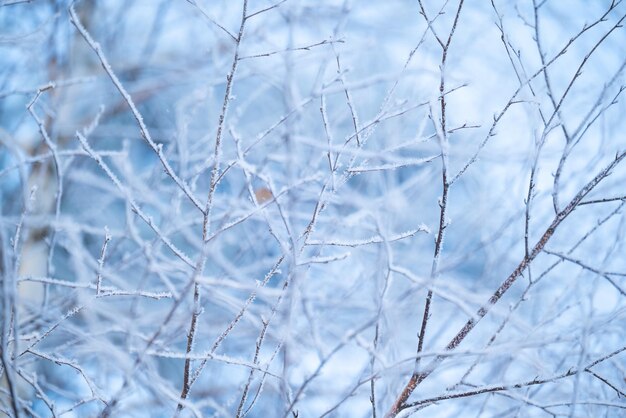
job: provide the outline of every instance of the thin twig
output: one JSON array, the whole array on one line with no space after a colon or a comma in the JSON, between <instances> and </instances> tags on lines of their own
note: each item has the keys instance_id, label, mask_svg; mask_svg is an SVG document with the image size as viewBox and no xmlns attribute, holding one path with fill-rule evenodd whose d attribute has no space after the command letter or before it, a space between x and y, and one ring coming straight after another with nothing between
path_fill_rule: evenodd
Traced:
<instances>
[{"instance_id":1,"label":"thin twig","mask_svg":"<svg viewBox=\"0 0 626 418\"><path fill-rule=\"evenodd\" d=\"M462 342L478 323L502 297L521 275L529 265L543 249L555 232L558 227L576 208L585 196L593 190L602 180L606 178L617 165L626 158L626 152L622 152L581 189L564 209L558 213L536 244L528 257L524 257L517 267L501 284L485 304L476 312L475 316L469 319L446 346L446 351L452 351ZM406 407L406 401L418 385L428 377L441 363L447 356L439 355L434 359L420 372L412 375L410 380L388 413L387 417L395 417L400 411Z\"/></svg>"},{"instance_id":2,"label":"thin twig","mask_svg":"<svg viewBox=\"0 0 626 418\"><path fill-rule=\"evenodd\" d=\"M204 213L204 210L200 201L193 193L185 181L179 178L167 160L163 152L162 144L156 144L153 140L145 123L143 117L135 105L132 98L115 74L99 44L94 40L81 23L74 9L73 2L69 8L70 20L87 43L94 51L98 57L103 68L129 107L138 125L142 137L157 156L167 174L185 194L197 209Z\"/></svg>"}]
</instances>

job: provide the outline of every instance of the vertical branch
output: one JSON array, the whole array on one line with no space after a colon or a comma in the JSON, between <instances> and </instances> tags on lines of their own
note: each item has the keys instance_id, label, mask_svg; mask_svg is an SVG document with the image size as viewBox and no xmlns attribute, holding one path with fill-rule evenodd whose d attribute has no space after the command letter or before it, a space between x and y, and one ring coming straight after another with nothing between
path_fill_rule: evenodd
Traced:
<instances>
[{"instance_id":1,"label":"vertical branch","mask_svg":"<svg viewBox=\"0 0 626 418\"><path fill-rule=\"evenodd\" d=\"M342 86L343 90L350 113L352 122L352 126L354 130L354 137L357 143L357 146L361 146L361 141L359 135L359 123L357 114L355 108L353 104L352 96L346 85L345 75L345 70L342 68L340 58L338 53L333 42L332 46L335 53L338 77ZM322 94L322 98L324 97Z\"/></svg>"},{"instance_id":2,"label":"vertical branch","mask_svg":"<svg viewBox=\"0 0 626 418\"><path fill-rule=\"evenodd\" d=\"M230 71L228 75L222 108L218 121L213 158L213 166L211 174L207 201L203 211L202 242L202 250L194 277L202 274L208 255L208 239L210 235L210 226L214 195L219 176L221 147L224 124L227 114L231 98L231 93L235 74L239 60L239 51L247 18L247 10L248 0L243 0L242 15L238 35L235 40L235 51ZM190 326L187 337L186 353L188 354L192 352L197 325L197 320L201 310L201 293L200 284L194 282L193 309ZM191 386L199 375L206 362L204 362L191 374L191 361L189 357L185 359L183 379L183 387L181 391L180 399L184 400L188 397ZM177 405L175 417L183 408L182 402Z\"/></svg>"},{"instance_id":3,"label":"vertical branch","mask_svg":"<svg viewBox=\"0 0 626 418\"><path fill-rule=\"evenodd\" d=\"M377 418L376 402L375 379L375 355L371 355L370 365L372 377L370 381L370 401L372 408L372 418ZM375 333L373 341L373 349L376 350L378 346L379 330L380 323L377 319L375 327Z\"/></svg>"},{"instance_id":4,"label":"vertical branch","mask_svg":"<svg viewBox=\"0 0 626 418\"><path fill-rule=\"evenodd\" d=\"M47 260L46 270L49 275L53 273L53 264L54 250L56 245L57 233L57 222L58 224L61 208L61 203L63 192L63 171L57 147L51 139L46 129L44 122L38 116L33 107L39 99L42 93L55 87L54 83L51 82L46 85L38 89L36 94L28 104L27 109L36 123L44 142L49 149L54 163L57 188L55 195L54 216L54 225L50 233L49 250ZM44 292L42 304L42 310L46 309L48 302L48 285L44 284L43 288Z\"/></svg>"},{"instance_id":5,"label":"vertical branch","mask_svg":"<svg viewBox=\"0 0 626 418\"><path fill-rule=\"evenodd\" d=\"M280 293L276 301L272 307L270 315L268 319L262 319L263 327L256 344L255 354L255 358L258 362L258 355L265 338L269 324L275 316L286 294L286 291L289 286L290 282L289 278L287 278L284 283ZM282 347L282 340L276 348L268 361L257 390L248 407L242 413L238 412L238 418L242 418L246 416L254 406L263 387L267 373L266 373L274 359L281 349ZM250 377L246 387L248 387L251 382L253 371L251 368L250 373ZM242 396L241 405L242 407L245 403L244 395Z\"/></svg>"},{"instance_id":6,"label":"vertical branch","mask_svg":"<svg viewBox=\"0 0 626 418\"><path fill-rule=\"evenodd\" d=\"M239 60L239 52L244 33L245 24L248 17L246 17L248 0L243 0L242 16L239 31L235 41L235 51L230 71L226 77L226 87L221 112L219 116L213 156L213 167L211 173L209 189L207 200L204 210L203 231L203 240L206 241L210 234L210 221L213 204L213 199L219 176L220 165L221 147L224 125L231 99L231 93L235 74Z\"/></svg>"},{"instance_id":7,"label":"vertical branch","mask_svg":"<svg viewBox=\"0 0 626 418\"><path fill-rule=\"evenodd\" d=\"M269 320L262 319L262 329L260 334L256 342L255 347L255 351L253 360L253 364L256 365L259 363L259 358L260 352L267 330L269 324ZM254 374L254 369L251 368L249 374L248 379L245 385L237 410L236 414L236 418L241 418L244 411L243 410Z\"/></svg>"},{"instance_id":8,"label":"vertical branch","mask_svg":"<svg viewBox=\"0 0 626 418\"><path fill-rule=\"evenodd\" d=\"M33 186L16 227L15 232L10 241L10 245L12 252L12 261L9 261L9 256L5 244L4 228L0 228L0 273L2 277L2 306L3 306L0 341L0 358L6 379L9 392L12 411L16 418L20 418L20 411L18 403L19 397L14 371L20 373L16 366L18 357L20 336L19 335L19 321L17 305L17 283L21 258L20 253L20 245L22 238L24 220L31 210L36 190ZM12 350L8 347L12 336L13 342Z\"/></svg>"},{"instance_id":9,"label":"vertical branch","mask_svg":"<svg viewBox=\"0 0 626 418\"><path fill-rule=\"evenodd\" d=\"M433 34L442 48L440 71L439 100L441 116L440 123L440 130L436 128L438 134L441 151L441 160L442 164L441 173L442 194L439 204L440 208L439 225L431 268L430 279L432 282L437 278L446 225L446 214L448 199L449 184L447 171L448 159L448 145L446 116L445 79L445 69L450 45L457 26L464 1L460 0L453 23L446 42L442 42L435 32L420 0L419 3L422 14ZM418 335L418 342L416 359L412 375L409 381L386 416L395 416L415 388L417 378L419 374L420 360L420 354L423 350L428 322L431 315L431 306L433 295L433 290L429 289L426 297L422 319Z\"/></svg>"},{"instance_id":10,"label":"vertical branch","mask_svg":"<svg viewBox=\"0 0 626 418\"><path fill-rule=\"evenodd\" d=\"M96 294L98 297L101 293L102 283L102 275L106 254L108 244L111 239L111 236L109 232L107 227L105 227L105 237L101 251L100 257L98 261L98 267L96 283Z\"/></svg>"},{"instance_id":11,"label":"vertical branch","mask_svg":"<svg viewBox=\"0 0 626 418\"><path fill-rule=\"evenodd\" d=\"M191 321L189 330L187 336L186 354L190 354L193 348L197 324L197 319L200 314L200 288L198 283L194 281L194 286L193 301ZM177 417L179 413L184 407L182 402L187 398L191 387L190 380L191 362L191 358L187 357L184 362L183 381L183 386L180 397L181 402L178 403L175 415ZM196 270L201 272L201 266ZM194 278L197 276L194 272Z\"/></svg>"},{"instance_id":12,"label":"vertical branch","mask_svg":"<svg viewBox=\"0 0 626 418\"><path fill-rule=\"evenodd\" d=\"M9 394L12 412L15 417L19 418L20 414L18 404L18 396L15 379L14 370L16 358L10 354L9 346L12 324L15 324L15 315L16 311L15 300L16 291L15 286L15 281L10 279L10 265L6 251L0 251L2 258L2 264L0 273L2 274L2 321L0 355L0 359L2 363L2 369L5 373L0 373L0 376L4 375L7 383ZM0 227L0 244L4 249L6 239L4 235L4 229ZM14 348L18 340L17 336L14 336ZM18 232L21 225L18 225Z\"/></svg>"},{"instance_id":13,"label":"vertical branch","mask_svg":"<svg viewBox=\"0 0 626 418\"><path fill-rule=\"evenodd\" d=\"M320 101L320 111L327 141L327 146L328 148L327 155L329 167L329 171L331 174L332 184L332 190L336 189L335 188L335 177L336 165L333 164L332 151L333 140L329 129L329 125L327 113L326 102L326 95L322 93Z\"/></svg>"},{"instance_id":14,"label":"vertical branch","mask_svg":"<svg viewBox=\"0 0 626 418\"><path fill-rule=\"evenodd\" d=\"M214 354L229 334L243 317L248 308L257 297L257 292L256 290L251 293L246 301L233 320L228 325L224 331L220 334L209 350L209 354ZM283 254L277 261L267 274L265 276L263 280L257 284L258 288L264 287L270 280L273 277L278 273L280 267L285 260L285 256ZM201 363L194 371L189 380L189 388L193 385L199 376L207 361L205 358Z\"/></svg>"},{"instance_id":15,"label":"vertical branch","mask_svg":"<svg viewBox=\"0 0 626 418\"><path fill-rule=\"evenodd\" d=\"M525 201L524 231L524 242L525 258L530 258L530 246L529 242L531 215L531 206L535 193L535 179L537 171L539 156L542 146L544 142L538 143L540 144L535 143L534 154L528 186L527 195ZM532 271L529 265L528 270L529 282L532 282Z\"/></svg>"}]
</instances>

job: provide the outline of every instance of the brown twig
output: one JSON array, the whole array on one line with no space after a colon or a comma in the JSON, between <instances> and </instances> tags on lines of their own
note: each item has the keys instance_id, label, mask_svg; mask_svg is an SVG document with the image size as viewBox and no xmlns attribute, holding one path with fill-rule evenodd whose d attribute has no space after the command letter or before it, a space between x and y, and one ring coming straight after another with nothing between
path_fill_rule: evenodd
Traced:
<instances>
[{"instance_id":1,"label":"brown twig","mask_svg":"<svg viewBox=\"0 0 626 418\"><path fill-rule=\"evenodd\" d=\"M616 166L626 158L626 152L622 152L581 189L565 208L557 214L549 226L535 245L529 256L523 258L517 267L502 283L490 298L487 303L478 310L474 318L470 318L446 346L446 351L452 351L462 342L478 323L502 297L521 275L528 266L543 249L555 232L557 228L578 206L582 199L598 185L603 179L607 177ZM430 375L448 355L439 355L434 359L420 372L412 375L409 381L387 414L388 418L395 417L401 410L406 408L406 401L418 385Z\"/></svg>"}]
</instances>

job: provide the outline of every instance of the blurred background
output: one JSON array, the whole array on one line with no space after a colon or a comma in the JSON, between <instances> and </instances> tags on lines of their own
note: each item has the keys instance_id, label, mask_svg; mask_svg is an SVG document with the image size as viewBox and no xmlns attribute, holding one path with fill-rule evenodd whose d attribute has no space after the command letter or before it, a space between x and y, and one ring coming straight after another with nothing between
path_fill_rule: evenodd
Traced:
<instances>
[{"instance_id":1,"label":"blurred background","mask_svg":"<svg viewBox=\"0 0 626 418\"><path fill-rule=\"evenodd\" d=\"M179 416L250 417L384 416L413 372L426 295L434 293L420 367L437 354L538 243L553 220L592 178L624 151L626 34L622 26L626 8L621 2L536 0L476 2L441 1L175 0L98 1L0 0L0 240L2 283L2 350L0 411L8 416L71 417L108 416L154 417ZM580 372L542 384L443 401L404 411L405 415L446 417L469 416L620 416L624 410L626 358L622 352L584 372L586 365L623 347L626 312L624 241L625 166L617 165L564 221L518 280L460 346L413 394L412 401L462 390L548 378L575 369Z\"/></svg>"}]
</instances>

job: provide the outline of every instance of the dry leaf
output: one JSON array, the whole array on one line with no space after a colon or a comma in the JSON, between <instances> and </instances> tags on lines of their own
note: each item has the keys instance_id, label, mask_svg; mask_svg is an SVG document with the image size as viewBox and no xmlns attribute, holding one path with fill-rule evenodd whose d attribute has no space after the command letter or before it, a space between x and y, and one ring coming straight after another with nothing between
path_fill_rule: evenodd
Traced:
<instances>
[{"instance_id":1,"label":"dry leaf","mask_svg":"<svg viewBox=\"0 0 626 418\"><path fill-rule=\"evenodd\" d=\"M273 199L273 195L271 191L267 188L266 187L262 187L255 190L255 195L256 199L259 204L262 204L272 199Z\"/></svg>"}]
</instances>

